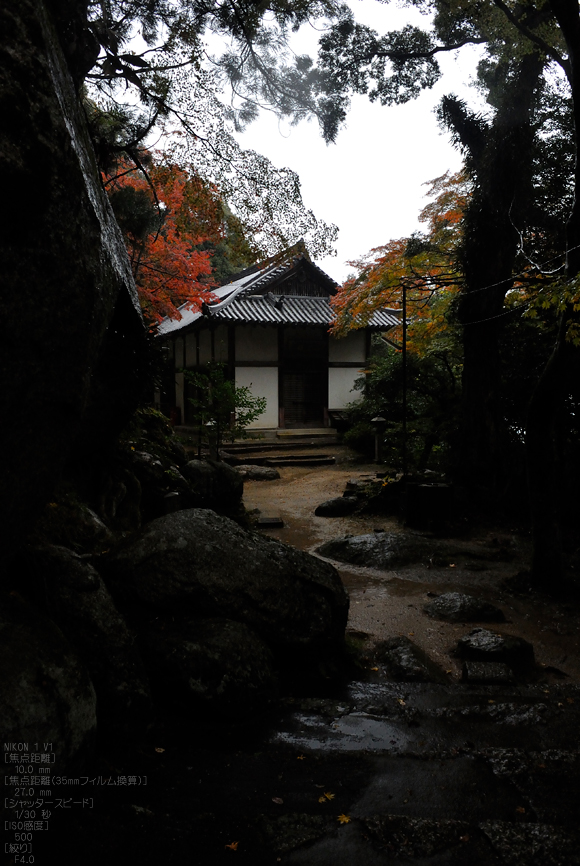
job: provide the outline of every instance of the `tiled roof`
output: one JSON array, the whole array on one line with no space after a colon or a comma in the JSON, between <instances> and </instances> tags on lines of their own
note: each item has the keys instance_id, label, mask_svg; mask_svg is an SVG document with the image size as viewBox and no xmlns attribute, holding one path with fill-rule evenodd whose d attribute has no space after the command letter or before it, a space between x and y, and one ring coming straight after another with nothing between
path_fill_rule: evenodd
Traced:
<instances>
[{"instance_id":1,"label":"tiled roof","mask_svg":"<svg viewBox=\"0 0 580 866\"><path fill-rule=\"evenodd\" d=\"M204 306L203 312L189 309L186 304L179 308L181 319L164 319L158 327L158 335L166 335L189 326L202 317L244 323L299 325L331 325L334 320L332 308L329 301L330 295L335 293L336 283L325 273L301 254L281 261L279 258L245 272L236 279L212 292L220 300ZM286 295L280 294L280 279L302 267L310 268L329 295L325 297L313 297L290 294ZM379 330L388 330L400 322L396 311L386 309L374 312L368 323L360 326ZM278 293L275 297L268 289L276 286Z\"/></svg>"},{"instance_id":2,"label":"tiled roof","mask_svg":"<svg viewBox=\"0 0 580 866\"><path fill-rule=\"evenodd\" d=\"M209 315L218 319L236 322L264 324L270 323L292 325L331 325L335 318L328 299L319 297L285 296L268 299L262 296L249 296L235 299L209 308ZM367 326L374 329L387 330L400 322L397 315L387 310L374 312Z\"/></svg>"}]
</instances>

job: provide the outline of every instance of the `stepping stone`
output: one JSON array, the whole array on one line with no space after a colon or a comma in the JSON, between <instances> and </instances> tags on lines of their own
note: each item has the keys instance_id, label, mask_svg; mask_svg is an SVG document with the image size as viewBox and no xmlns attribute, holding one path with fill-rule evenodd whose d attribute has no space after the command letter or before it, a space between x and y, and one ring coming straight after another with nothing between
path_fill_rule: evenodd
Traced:
<instances>
[{"instance_id":1,"label":"stepping stone","mask_svg":"<svg viewBox=\"0 0 580 866\"><path fill-rule=\"evenodd\" d=\"M495 662L482 662L468 661L463 664L462 671L462 681L475 684L506 684L513 683L514 679L513 672L506 664Z\"/></svg>"},{"instance_id":2,"label":"stepping stone","mask_svg":"<svg viewBox=\"0 0 580 866\"><path fill-rule=\"evenodd\" d=\"M517 672L533 669L535 662L533 646L522 638L500 634L481 628L475 628L468 634L459 639L457 646L457 653L461 658L474 661L504 663Z\"/></svg>"},{"instance_id":3,"label":"stepping stone","mask_svg":"<svg viewBox=\"0 0 580 866\"><path fill-rule=\"evenodd\" d=\"M283 528L284 524L283 520L279 517L273 516L263 516L258 518L257 525L258 527L271 529L274 528Z\"/></svg>"},{"instance_id":4,"label":"stepping stone","mask_svg":"<svg viewBox=\"0 0 580 866\"><path fill-rule=\"evenodd\" d=\"M436 682L443 683L449 681L442 669L428 657L426 653L406 636L397 636L377 644L374 655L377 660L386 666L389 674L394 680L402 682Z\"/></svg>"},{"instance_id":5,"label":"stepping stone","mask_svg":"<svg viewBox=\"0 0 580 866\"><path fill-rule=\"evenodd\" d=\"M275 480L280 478L280 474L278 470L272 467L246 464L242 464L234 467L237 472L246 480Z\"/></svg>"},{"instance_id":6,"label":"stepping stone","mask_svg":"<svg viewBox=\"0 0 580 866\"><path fill-rule=\"evenodd\" d=\"M319 505L314 512L316 516L333 517L347 516L353 513L357 506L358 502L356 498L351 496L344 496L327 500Z\"/></svg>"},{"instance_id":7,"label":"stepping stone","mask_svg":"<svg viewBox=\"0 0 580 866\"><path fill-rule=\"evenodd\" d=\"M422 609L431 617L452 622L505 622L505 617L502 611L495 606L470 595L454 592L442 594L427 604Z\"/></svg>"}]
</instances>

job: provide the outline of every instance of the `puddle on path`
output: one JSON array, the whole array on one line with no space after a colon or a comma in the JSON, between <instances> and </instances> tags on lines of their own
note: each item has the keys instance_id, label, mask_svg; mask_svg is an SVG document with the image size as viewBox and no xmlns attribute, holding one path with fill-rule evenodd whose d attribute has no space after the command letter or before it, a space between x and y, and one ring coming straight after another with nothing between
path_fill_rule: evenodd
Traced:
<instances>
[{"instance_id":1,"label":"puddle on path","mask_svg":"<svg viewBox=\"0 0 580 866\"><path fill-rule=\"evenodd\" d=\"M460 663L450 654L459 638L475 624L452 624L431 619L421 610L434 594L455 591L474 594L501 607L508 621L497 628L504 633L518 635L533 643L537 662L562 670L569 675L565 682L580 681L580 627L575 606L568 608L550 600L537 597L514 596L501 590L501 581L526 566L525 550L527 539L517 539L515 561L473 561L466 556L445 567L429 567L429 563L421 562L387 571L332 562L339 572L351 598L348 631L362 637L366 636L368 646L392 636L403 634L409 636L456 680L460 677ZM342 495L347 481L353 477L375 471L377 467L342 463L327 467L285 467L280 470L281 479L270 482L245 482L244 502L248 510L259 509L263 516L280 516L285 522L284 528L264 531L268 535L312 554L324 542L346 534L361 535L377 530L400 533L405 531L396 518L376 516L329 518L316 517L313 510L324 500ZM489 548L490 540L484 531L479 541Z\"/></svg>"}]
</instances>

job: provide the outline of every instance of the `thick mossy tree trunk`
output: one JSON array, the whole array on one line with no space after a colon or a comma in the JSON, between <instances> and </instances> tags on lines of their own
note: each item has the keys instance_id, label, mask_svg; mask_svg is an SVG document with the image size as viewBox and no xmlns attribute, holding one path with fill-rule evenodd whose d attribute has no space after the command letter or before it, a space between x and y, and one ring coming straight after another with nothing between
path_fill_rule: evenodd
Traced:
<instances>
[{"instance_id":1,"label":"thick mossy tree trunk","mask_svg":"<svg viewBox=\"0 0 580 866\"><path fill-rule=\"evenodd\" d=\"M463 326L462 433L457 470L459 481L488 502L494 500L506 474L505 455L506 431L500 407L501 371L499 341L505 295L512 285L512 276L519 243L519 236L515 226L529 199L531 180L531 160L525 159L531 148L533 137L530 120L545 60L534 52L513 63L498 65L494 90L496 113L491 125L468 112L458 100L445 100L442 110L443 118L466 154L466 162L474 180L474 192L466 213L464 237L461 254L465 283L459 299L458 316Z\"/></svg>"},{"instance_id":2,"label":"thick mossy tree trunk","mask_svg":"<svg viewBox=\"0 0 580 866\"><path fill-rule=\"evenodd\" d=\"M534 391L529 408L526 433L526 448L533 538L532 581L538 587L552 592L560 586L563 578L561 512L562 467L559 450L559 428L558 419L567 390L569 358L572 348L565 338L568 317L562 316L557 343Z\"/></svg>"},{"instance_id":3,"label":"thick mossy tree trunk","mask_svg":"<svg viewBox=\"0 0 580 866\"><path fill-rule=\"evenodd\" d=\"M531 399L526 432L526 443L533 543L532 583L539 588L552 592L561 584L563 577L562 540L560 506L562 469L558 446L558 417L568 390L568 375L570 354L578 351L566 339L566 331L573 318L578 316L571 305L562 314L557 342ZM576 154L574 184L575 199L566 228L566 244L567 248L566 277L572 281L580 272L580 163L578 149L580 130L580 14L577 0L551 0L550 5L566 42L568 57L568 79L571 87L576 138Z\"/></svg>"}]
</instances>

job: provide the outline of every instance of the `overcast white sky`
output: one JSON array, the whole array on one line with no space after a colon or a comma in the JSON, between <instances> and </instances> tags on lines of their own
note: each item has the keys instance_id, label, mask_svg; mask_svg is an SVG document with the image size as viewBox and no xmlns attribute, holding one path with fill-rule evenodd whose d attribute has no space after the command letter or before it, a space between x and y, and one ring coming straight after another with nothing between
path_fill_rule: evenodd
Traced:
<instances>
[{"instance_id":1,"label":"overcast white sky","mask_svg":"<svg viewBox=\"0 0 580 866\"><path fill-rule=\"evenodd\" d=\"M440 58L444 75L433 90L425 92L417 100L402 106L385 107L370 103L366 97L355 97L344 129L339 134L336 145L327 145L322 141L316 121L304 122L295 127L279 123L273 115L265 113L242 134L237 136L242 146L263 153L278 167L289 166L301 178L303 201L318 217L339 226L337 257L322 259L317 262L335 281L342 282L351 270L345 263L363 255L370 249L391 239L407 236L420 227L417 216L426 203L424 184L449 170L456 171L461 163L459 155L451 146L448 136L439 130L433 110L444 93L455 92L471 104L480 103L477 92L469 84L477 62L477 49L465 48L455 54ZM395 29L407 22L425 25L425 18L412 10L379 3L374 0L354 0L352 7L358 20L382 32ZM297 53L315 53L318 36L309 28L303 28L296 38L294 49Z\"/></svg>"}]
</instances>

